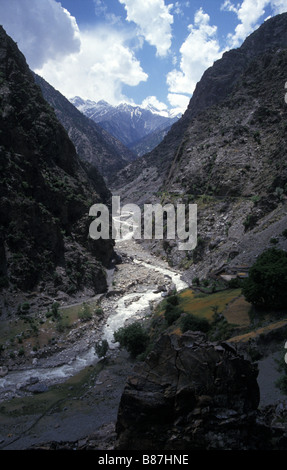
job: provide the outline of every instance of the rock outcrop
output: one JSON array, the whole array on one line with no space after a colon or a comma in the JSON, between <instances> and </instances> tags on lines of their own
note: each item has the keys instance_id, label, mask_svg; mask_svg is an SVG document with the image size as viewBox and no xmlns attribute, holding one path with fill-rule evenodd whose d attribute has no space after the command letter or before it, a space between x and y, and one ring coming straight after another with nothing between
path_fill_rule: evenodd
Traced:
<instances>
[{"instance_id":1,"label":"rock outcrop","mask_svg":"<svg viewBox=\"0 0 287 470\"><path fill-rule=\"evenodd\" d=\"M255 366L236 353L234 349L227 344L217 344L208 342L203 334L196 332L187 332L181 336L164 333L144 363L135 366L134 374L128 378L120 403L116 430L118 439L116 446L116 450L208 450L219 449L230 450L257 449L264 448L269 431L258 424L256 411L259 403L259 389L257 383L257 370Z\"/></svg>"}]
</instances>

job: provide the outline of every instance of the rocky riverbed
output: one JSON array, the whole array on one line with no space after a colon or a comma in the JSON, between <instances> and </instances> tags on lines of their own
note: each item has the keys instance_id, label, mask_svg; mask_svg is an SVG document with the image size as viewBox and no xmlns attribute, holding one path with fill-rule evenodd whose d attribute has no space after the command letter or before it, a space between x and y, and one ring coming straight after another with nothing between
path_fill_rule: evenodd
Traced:
<instances>
[{"instance_id":1,"label":"rocky riverbed","mask_svg":"<svg viewBox=\"0 0 287 470\"><path fill-rule=\"evenodd\" d=\"M103 313L100 321L77 324L57 347L37 351L30 357L13 363L10 359L7 365L2 364L0 383L0 405L1 409L0 444L1 448L14 449L26 448L37 443L61 439L71 441L96 432L103 426L110 426L115 422L118 405L126 378L133 364L125 352L119 350L113 339L113 332L128 322L150 315L152 307L173 289L182 289L187 286L178 272L171 270L165 262L147 253L140 245L129 240L118 243L117 250L121 255L121 263L117 265L113 271L108 273L110 280L108 293L100 297L100 305ZM81 381L84 373L93 376L74 397L72 384L62 398L62 389L69 380ZM104 339L108 340L110 349L105 359L99 361L94 348L95 342ZM47 407L41 405L39 413L27 404L31 398L44 401L47 395ZM58 392L54 391L51 400L49 396L52 387L58 387ZM60 396L61 406L56 406ZM79 410L74 404L81 403ZM24 408L29 408L29 413L25 413Z\"/></svg>"}]
</instances>

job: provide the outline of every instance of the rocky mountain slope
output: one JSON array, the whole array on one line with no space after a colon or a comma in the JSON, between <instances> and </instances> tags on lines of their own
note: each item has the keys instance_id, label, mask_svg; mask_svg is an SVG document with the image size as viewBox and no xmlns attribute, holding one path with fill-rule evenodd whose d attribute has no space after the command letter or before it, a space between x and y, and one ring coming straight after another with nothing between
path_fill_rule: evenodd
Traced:
<instances>
[{"instance_id":1,"label":"rocky mountain slope","mask_svg":"<svg viewBox=\"0 0 287 470\"><path fill-rule=\"evenodd\" d=\"M132 145L131 150L139 157L141 157L146 154L150 152L160 144L171 128L171 125L163 129L158 129L152 132L146 136L140 139L139 141Z\"/></svg>"},{"instance_id":2,"label":"rocky mountain slope","mask_svg":"<svg viewBox=\"0 0 287 470\"><path fill-rule=\"evenodd\" d=\"M106 278L103 266L108 265L113 254L113 241L101 241L95 242L88 238L90 219L88 215L90 206L97 202L109 203L110 193L96 168L87 169L79 157L65 130L59 122L53 110L43 97L23 56L17 46L1 26L0 33L0 146L1 183L0 188L0 248L1 314L11 313L15 307L30 298L40 298L46 296L52 299L62 292L70 296L80 291L92 294L103 292L106 288Z\"/></svg>"},{"instance_id":3,"label":"rocky mountain slope","mask_svg":"<svg viewBox=\"0 0 287 470\"><path fill-rule=\"evenodd\" d=\"M57 117L67 131L70 138L74 144L78 154L83 161L96 166L108 184L113 181L118 171L135 159L136 155L117 139L107 132L100 126L80 112L73 104L41 77L34 73L35 82L39 85L46 100L54 109Z\"/></svg>"},{"instance_id":4,"label":"rocky mountain slope","mask_svg":"<svg viewBox=\"0 0 287 470\"><path fill-rule=\"evenodd\" d=\"M124 103L117 106L113 106L104 101L95 102L90 100L84 100L79 97L76 97L70 100L78 109L112 135L119 140L126 146L135 152L138 156L142 155L145 149L154 148L161 140L163 136L162 131L171 127L172 124L178 120L178 116L165 116L156 110L145 109L138 106L134 106ZM148 138L149 135L151 139L147 141L144 147L139 149L137 144L144 139Z\"/></svg>"},{"instance_id":5,"label":"rocky mountain slope","mask_svg":"<svg viewBox=\"0 0 287 470\"><path fill-rule=\"evenodd\" d=\"M206 109L210 109L215 105L225 100L232 91L252 61L257 57L261 57L270 50L271 55L277 51L286 48L287 41L286 32L286 12L268 20L256 31L247 38L240 48L228 51L205 72L196 87L187 109L182 118L173 125L170 131L161 143L151 152L129 165L119 174L114 186L120 194L122 189L126 199L134 202L148 200L152 194L158 191L161 187L172 162L181 151L180 146L184 139L186 130L195 122L195 118ZM283 94L284 83L281 83L278 92ZM260 80L257 84L259 91L260 87Z\"/></svg>"},{"instance_id":6,"label":"rocky mountain slope","mask_svg":"<svg viewBox=\"0 0 287 470\"><path fill-rule=\"evenodd\" d=\"M251 264L259 253L272 244L287 249L285 231L287 224L286 199L287 190L286 147L286 129L287 107L284 97L287 72L287 14L285 13L267 21L245 41L240 48L226 53L211 68L207 70L198 84L185 115L172 128L162 143L152 152L120 171L116 192L122 196L122 200L141 204L146 201L195 203L198 207L198 246L193 252L179 252L175 241L153 243L153 250L168 259L171 264L184 267L190 280L194 275L205 276L211 273Z\"/></svg>"}]
</instances>

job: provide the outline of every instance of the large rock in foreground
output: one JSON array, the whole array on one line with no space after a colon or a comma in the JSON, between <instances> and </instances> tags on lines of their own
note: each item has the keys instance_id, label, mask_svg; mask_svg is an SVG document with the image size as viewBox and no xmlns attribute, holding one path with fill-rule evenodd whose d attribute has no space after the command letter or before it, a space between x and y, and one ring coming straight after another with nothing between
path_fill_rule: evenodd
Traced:
<instances>
[{"instance_id":1,"label":"large rock in foreground","mask_svg":"<svg viewBox=\"0 0 287 470\"><path fill-rule=\"evenodd\" d=\"M121 399L116 427L117 437L116 449L149 450L191 450L200 449L204 450L215 449L257 449L264 445L264 438L258 434L258 425L256 419L256 412L260 397L257 379L258 372L256 367L239 355L227 344L217 344L208 342L203 334L188 332L181 336L164 334L144 363L137 365L132 376L128 379Z\"/></svg>"}]
</instances>

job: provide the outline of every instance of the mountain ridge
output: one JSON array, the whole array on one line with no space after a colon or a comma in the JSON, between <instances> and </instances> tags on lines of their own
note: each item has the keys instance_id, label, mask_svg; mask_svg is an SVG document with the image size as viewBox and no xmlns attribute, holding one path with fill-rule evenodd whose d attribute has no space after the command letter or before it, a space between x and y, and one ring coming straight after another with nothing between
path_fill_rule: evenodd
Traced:
<instances>
[{"instance_id":1,"label":"mountain ridge","mask_svg":"<svg viewBox=\"0 0 287 470\"><path fill-rule=\"evenodd\" d=\"M159 191L172 164L180 152L185 133L189 125L202 112L221 102L227 98L252 60L261 55L263 51L267 52L282 47L287 47L286 27L287 13L284 13L268 20L245 40L241 47L228 51L210 67L205 71L201 79L197 84L187 109L183 115L171 128L161 143L150 152L128 165L119 172L117 180L112 187L127 202L142 203L151 199L155 193ZM259 44L254 47L254 42Z\"/></svg>"},{"instance_id":2,"label":"mountain ridge","mask_svg":"<svg viewBox=\"0 0 287 470\"><path fill-rule=\"evenodd\" d=\"M198 243L195 250L179 253L177 241L171 240L142 242L148 249L168 260L171 265L184 269L186 278L191 283L194 277L204 277L225 271L236 270L236 266L250 266L262 251L273 244L286 250L287 242L283 234L287 223L286 212L287 178L285 150L286 140L287 107L284 99L287 73L287 12L267 21L244 42L241 48L227 52L210 68L206 71L197 86L186 113L172 128L156 149L121 170L113 190L126 203L135 203L139 205L146 203L195 203L198 208ZM254 52L249 48L254 44Z\"/></svg>"},{"instance_id":3,"label":"mountain ridge","mask_svg":"<svg viewBox=\"0 0 287 470\"><path fill-rule=\"evenodd\" d=\"M35 81L40 87L44 97L54 109L58 118L68 133L75 146L78 153L82 160L97 167L99 171L108 184L112 180L113 180L118 171L131 161L137 157L125 146L117 139L111 135L91 119L90 119L82 113L66 98L41 77L34 73Z\"/></svg>"}]
</instances>

